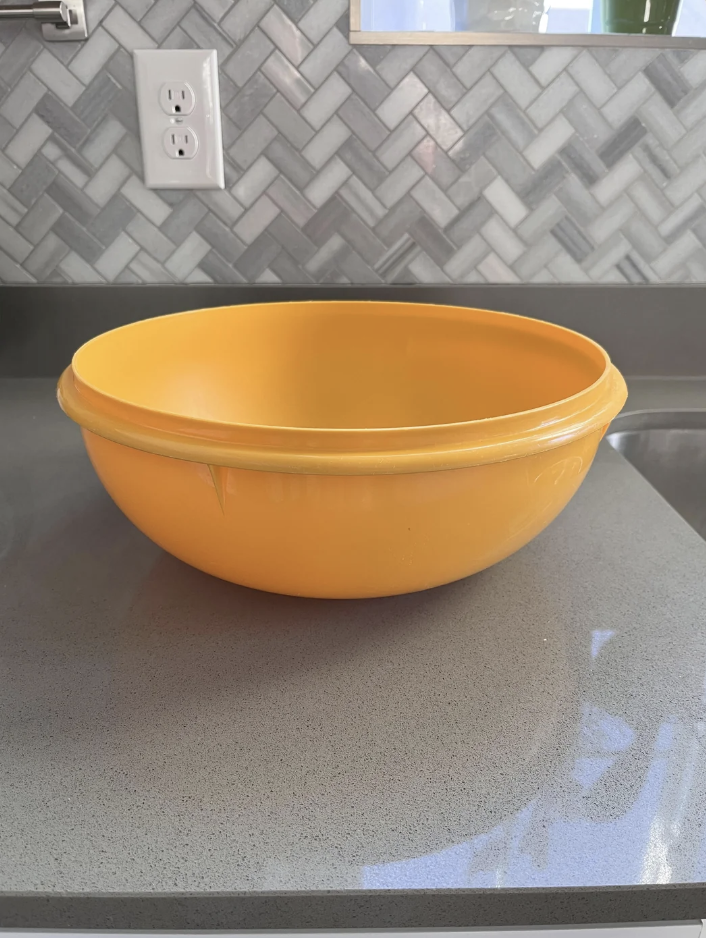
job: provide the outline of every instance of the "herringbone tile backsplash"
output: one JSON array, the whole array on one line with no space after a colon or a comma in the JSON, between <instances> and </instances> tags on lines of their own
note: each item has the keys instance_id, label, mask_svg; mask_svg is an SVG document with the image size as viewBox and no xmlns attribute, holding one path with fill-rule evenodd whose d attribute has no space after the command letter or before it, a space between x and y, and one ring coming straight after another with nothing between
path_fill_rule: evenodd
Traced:
<instances>
[{"instance_id":1,"label":"herringbone tile backsplash","mask_svg":"<svg viewBox=\"0 0 706 938\"><path fill-rule=\"evenodd\" d=\"M347 41L347 0L86 0L91 34L86 43L43 43L35 25L0 24L0 280L7 282L554 282L681 282L706 280L706 52L559 48L350 46ZM227 187L225 191L147 191L142 182L131 51L159 46L166 48L214 48L219 52Z\"/></svg>"}]
</instances>

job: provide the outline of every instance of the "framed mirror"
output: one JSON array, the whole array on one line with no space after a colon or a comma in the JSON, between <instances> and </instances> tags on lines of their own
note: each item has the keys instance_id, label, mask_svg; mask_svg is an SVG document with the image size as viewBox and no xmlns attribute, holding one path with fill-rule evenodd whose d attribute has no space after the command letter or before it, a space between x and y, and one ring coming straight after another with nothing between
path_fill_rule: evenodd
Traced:
<instances>
[{"instance_id":1,"label":"framed mirror","mask_svg":"<svg viewBox=\"0 0 706 938\"><path fill-rule=\"evenodd\" d=\"M706 48L706 0L351 0L351 42L361 44L419 44L583 45Z\"/></svg>"}]
</instances>

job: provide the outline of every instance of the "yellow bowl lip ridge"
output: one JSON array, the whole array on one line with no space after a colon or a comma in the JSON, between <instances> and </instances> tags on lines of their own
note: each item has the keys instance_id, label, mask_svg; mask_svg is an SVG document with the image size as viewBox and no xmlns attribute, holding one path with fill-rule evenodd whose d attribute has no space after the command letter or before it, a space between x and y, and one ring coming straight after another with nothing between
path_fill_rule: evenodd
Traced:
<instances>
[{"instance_id":1,"label":"yellow bowl lip ridge","mask_svg":"<svg viewBox=\"0 0 706 938\"><path fill-rule=\"evenodd\" d=\"M115 442L149 453L211 465L264 471L340 475L388 474L433 471L483 465L541 453L605 429L627 399L626 383L603 348L590 338L556 324L514 314L459 306L383 301L337 301L311 300L212 307L139 320L97 336L79 348L58 382L57 397L64 412L87 431ZM598 352L604 366L596 382L571 396L531 410L471 421L407 427L367 428L308 428L237 423L200 419L134 405L101 391L80 377L79 360L83 351L112 332L136 328L145 322L217 311L289 306L304 310L311 305L332 310L379 314L381 305L390 314L428 315L429 310L459 319L468 316L511 326L521 323L524 331L569 337Z\"/></svg>"}]
</instances>

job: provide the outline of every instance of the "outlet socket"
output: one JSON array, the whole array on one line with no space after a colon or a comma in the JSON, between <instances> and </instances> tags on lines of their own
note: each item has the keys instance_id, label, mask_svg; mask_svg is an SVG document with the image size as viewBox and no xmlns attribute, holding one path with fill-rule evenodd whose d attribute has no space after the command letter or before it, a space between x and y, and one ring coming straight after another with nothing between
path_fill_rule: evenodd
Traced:
<instances>
[{"instance_id":1,"label":"outlet socket","mask_svg":"<svg viewBox=\"0 0 706 938\"><path fill-rule=\"evenodd\" d=\"M171 159L192 159L196 156L198 149L198 138L192 129L188 127L179 125L166 130L163 140L165 151Z\"/></svg>"},{"instance_id":2,"label":"outlet socket","mask_svg":"<svg viewBox=\"0 0 706 938\"><path fill-rule=\"evenodd\" d=\"M160 90L160 102L163 109L167 114L177 116L187 116L193 111L195 104L196 98L193 90L187 82L174 81L165 83Z\"/></svg>"},{"instance_id":3,"label":"outlet socket","mask_svg":"<svg viewBox=\"0 0 706 938\"><path fill-rule=\"evenodd\" d=\"M225 188L221 127L217 54L215 50L171 50L135 50L134 55L137 97L145 183L148 189L221 189Z\"/></svg>"}]
</instances>

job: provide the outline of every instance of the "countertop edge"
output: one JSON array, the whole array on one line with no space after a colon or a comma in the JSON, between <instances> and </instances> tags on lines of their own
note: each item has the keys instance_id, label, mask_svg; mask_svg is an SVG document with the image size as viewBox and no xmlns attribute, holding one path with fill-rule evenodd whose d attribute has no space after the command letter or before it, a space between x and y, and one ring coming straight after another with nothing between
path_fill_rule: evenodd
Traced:
<instances>
[{"instance_id":1,"label":"countertop edge","mask_svg":"<svg viewBox=\"0 0 706 938\"><path fill-rule=\"evenodd\" d=\"M193 894L153 895L44 895L0 894L0 928L263 930L276 929L457 928L621 924L694 920L706 917L706 883L633 886L500 889L398 890L294 893L276 892L199 895Z\"/></svg>"}]
</instances>

